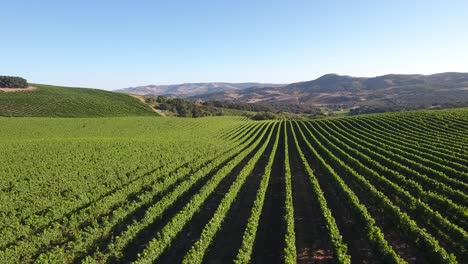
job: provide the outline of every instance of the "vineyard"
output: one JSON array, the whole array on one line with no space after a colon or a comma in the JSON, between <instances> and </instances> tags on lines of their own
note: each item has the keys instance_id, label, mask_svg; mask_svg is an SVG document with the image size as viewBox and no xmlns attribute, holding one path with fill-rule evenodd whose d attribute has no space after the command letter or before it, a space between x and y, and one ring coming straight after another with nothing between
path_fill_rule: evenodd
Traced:
<instances>
[{"instance_id":1,"label":"vineyard","mask_svg":"<svg viewBox=\"0 0 468 264\"><path fill-rule=\"evenodd\" d=\"M154 116L155 112L150 109L147 105L142 103L137 99L125 94L121 94L97 89L77 88L54 86L48 85L32 84L35 90L16 92L4 92L0 91L0 116L13 117L107 117L130 116Z\"/></svg>"},{"instance_id":2,"label":"vineyard","mask_svg":"<svg viewBox=\"0 0 468 264\"><path fill-rule=\"evenodd\" d=\"M468 109L395 113L303 121L288 120L254 121L241 117L173 118L143 117L93 118L0 118L0 263L320 263L468 263Z\"/></svg>"}]
</instances>

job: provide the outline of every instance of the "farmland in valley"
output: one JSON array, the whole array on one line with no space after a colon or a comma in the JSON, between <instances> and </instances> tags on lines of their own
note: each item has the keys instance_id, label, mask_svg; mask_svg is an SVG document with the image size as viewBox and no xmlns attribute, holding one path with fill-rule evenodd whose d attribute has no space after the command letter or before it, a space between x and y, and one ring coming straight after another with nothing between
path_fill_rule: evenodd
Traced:
<instances>
[{"instance_id":1,"label":"farmland in valley","mask_svg":"<svg viewBox=\"0 0 468 264\"><path fill-rule=\"evenodd\" d=\"M393 113L304 121L285 120L255 121L240 117L172 118L144 117L82 118L0 118L0 263L297 263L468 263L468 109L451 110Z\"/></svg>"}]
</instances>

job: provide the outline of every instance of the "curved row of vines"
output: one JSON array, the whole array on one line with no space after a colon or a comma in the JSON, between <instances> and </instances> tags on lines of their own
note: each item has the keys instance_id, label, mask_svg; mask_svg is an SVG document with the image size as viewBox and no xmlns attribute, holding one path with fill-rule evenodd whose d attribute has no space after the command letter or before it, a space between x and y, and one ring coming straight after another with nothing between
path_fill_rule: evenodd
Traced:
<instances>
[{"instance_id":1,"label":"curved row of vines","mask_svg":"<svg viewBox=\"0 0 468 264\"><path fill-rule=\"evenodd\" d=\"M320 263L468 263L468 109L455 110L414 112L304 121L251 121L242 118L216 117L197 119L120 118L114 119L0 119L0 123L5 129L0 132L1 177L0 186L0 263Z\"/></svg>"}]
</instances>

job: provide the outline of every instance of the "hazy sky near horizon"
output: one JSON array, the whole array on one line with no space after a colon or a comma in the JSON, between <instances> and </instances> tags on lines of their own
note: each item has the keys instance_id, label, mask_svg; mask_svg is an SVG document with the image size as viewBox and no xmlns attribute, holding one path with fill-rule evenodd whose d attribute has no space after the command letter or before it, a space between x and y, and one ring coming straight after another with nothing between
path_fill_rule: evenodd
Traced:
<instances>
[{"instance_id":1,"label":"hazy sky near horizon","mask_svg":"<svg viewBox=\"0 0 468 264\"><path fill-rule=\"evenodd\" d=\"M402 0L356 1L270 0L208 0L136 1L83 0L77 1L25 0L5 1L1 2L0 28L3 34L0 43L0 75L12 75L25 77L31 82L106 89L114 89L138 85L220 81L229 82L258 82L287 83L314 79L326 73L334 73L358 76L373 76L390 73L420 73L425 74L450 71L468 72L468 1L458 0Z\"/></svg>"}]
</instances>

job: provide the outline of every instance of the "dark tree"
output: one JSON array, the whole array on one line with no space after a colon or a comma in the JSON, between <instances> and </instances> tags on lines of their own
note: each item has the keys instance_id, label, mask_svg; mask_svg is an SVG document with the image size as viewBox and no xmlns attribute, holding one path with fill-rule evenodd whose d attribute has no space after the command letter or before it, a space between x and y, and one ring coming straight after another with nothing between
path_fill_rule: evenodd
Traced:
<instances>
[{"instance_id":1,"label":"dark tree","mask_svg":"<svg viewBox=\"0 0 468 264\"><path fill-rule=\"evenodd\" d=\"M26 79L20 77L6 76L0 76L0 87L5 88L27 88L29 85Z\"/></svg>"}]
</instances>

